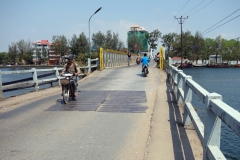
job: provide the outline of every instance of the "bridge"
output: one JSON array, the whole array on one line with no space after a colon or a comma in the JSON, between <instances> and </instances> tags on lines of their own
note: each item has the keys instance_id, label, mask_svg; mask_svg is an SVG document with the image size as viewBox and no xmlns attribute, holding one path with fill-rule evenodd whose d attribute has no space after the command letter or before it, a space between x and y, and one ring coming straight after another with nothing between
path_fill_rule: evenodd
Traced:
<instances>
[{"instance_id":1,"label":"bridge","mask_svg":"<svg viewBox=\"0 0 240 160\"><path fill-rule=\"evenodd\" d=\"M155 67L155 62L150 62L148 78L141 75L141 66L132 63L129 68L124 61L124 55L105 53L104 56L105 61L100 63L104 63L105 69L95 71L79 81L77 101L71 101L66 105L63 104L61 94L61 88L57 86L42 90L6 99L0 102L0 120L2 125L0 127L0 148L1 150L0 159L130 159L128 160L137 159L153 160L162 159L225 159L219 148L220 141L219 130L220 118L226 123L238 134L237 126L239 126L239 113L229 110L233 114L228 114L227 106L221 101L221 96L214 94L211 95L192 80L190 76L185 75L176 68L171 67L166 72ZM211 112L217 110L216 114L209 116L209 125L205 125L209 128L204 130L204 126L194 112L191 105L191 91L201 97L207 106L211 104ZM221 111L216 109L220 106L224 106ZM223 111L227 114L220 116Z\"/></svg>"}]
</instances>

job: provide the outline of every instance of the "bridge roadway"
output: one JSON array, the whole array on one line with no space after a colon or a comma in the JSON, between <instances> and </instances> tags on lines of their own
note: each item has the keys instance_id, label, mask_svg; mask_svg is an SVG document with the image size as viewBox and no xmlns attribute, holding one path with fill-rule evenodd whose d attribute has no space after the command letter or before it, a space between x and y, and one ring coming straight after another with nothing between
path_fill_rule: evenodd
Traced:
<instances>
[{"instance_id":1,"label":"bridge roadway","mask_svg":"<svg viewBox=\"0 0 240 160\"><path fill-rule=\"evenodd\" d=\"M142 77L141 72L141 66L135 65L104 69L103 71L96 71L79 81L78 89L79 93L76 101L71 101L66 105L62 104L61 87L55 87L6 99L0 102L0 160L33 159L43 159L64 160L69 159L86 160L163 160L202 159L202 148L194 129L190 128L184 129L180 112L181 108L176 105L174 96L170 84L166 79L166 73L156 68L153 61L150 64L148 77Z\"/></svg>"}]
</instances>

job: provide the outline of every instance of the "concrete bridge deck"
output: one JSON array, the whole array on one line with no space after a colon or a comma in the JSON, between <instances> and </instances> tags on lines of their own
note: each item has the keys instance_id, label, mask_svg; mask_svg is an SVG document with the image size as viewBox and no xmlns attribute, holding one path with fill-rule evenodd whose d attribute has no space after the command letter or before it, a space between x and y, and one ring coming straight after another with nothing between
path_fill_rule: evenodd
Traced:
<instances>
[{"instance_id":1,"label":"concrete bridge deck","mask_svg":"<svg viewBox=\"0 0 240 160\"><path fill-rule=\"evenodd\" d=\"M141 67L137 65L127 66L115 68L108 68L101 71L96 71L80 81L78 86L79 94L76 101L71 101L68 106L61 103L61 87L55 87L6 99L0 102L0 159L26 159L30 158L37 159L94 159L155 160L164 159L162 160L202 159L202 147L195 131L193 128L185 128L182 124L182 107L177 105L174 96L171 85L167 79L166 73L154 67L156 63L152 62L150 64L148 77L141 77Z\"/></svg>"}]
</instances>

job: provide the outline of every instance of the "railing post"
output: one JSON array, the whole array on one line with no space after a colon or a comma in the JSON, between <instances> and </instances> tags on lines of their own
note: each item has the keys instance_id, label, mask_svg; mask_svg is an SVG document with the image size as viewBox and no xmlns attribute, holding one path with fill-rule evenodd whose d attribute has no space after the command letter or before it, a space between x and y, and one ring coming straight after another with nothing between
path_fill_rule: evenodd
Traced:
<instances>
[{"instance_id":1,"label":"railing post","mask_svg":"<svg viewBox=\"0 0 240 160\"><path fill-rule=\"evenodd\" d=\"M33 79L35 83L35 91L38 91L39 90L38 81L36 68L32 68L33 72Z\"/></svg>"},{"instance_id":2,"label":"railing post","mask_svg":"<svg viewBox=\"0 0 240 160\"><path fill-rule=\"evenodd\" d=\"M2 74L0 69L0 100L3 100L4 99L2 85Z\"/></svg>"},{"instance_id":3,"label":"railing post","mask_svg":"<svg viewBox=\"0 0 240 160\"><path fill-rule=\"evenodd\" d=\"M189 116L189 112L188 114L186 103L191 103L192 99L192 90L186 85L186 81L189 79L193 79L192 78L191 76L185 76L183 80L184 97L184 109L183 122L184 126L188 126L192 124L191 120Z\"/></svg>"},{"instance_id":4,"label":"railing post","mask_svg":"<svg viewBox=\"0 0 240 160\"><path fill-rule=\"evenodd\" d=\"M96 58L96 66L97 64L96 70L100 70L100 63L99 58Z\"/></svg>"},{"instance_id":5,"label":"railing post","mask_svg":"<svg viewBox=\"0 0 240 160\"><path fill-rule=\"evenodd\" d=\"M176 85L179 85L174 83L178 81L178 74L177 70L173 70L173 74L174 72L173 77L173 84L174 88L173 88L175 96L177 94L177 90L178 86Z\"/></svg>"},{"instance_id":6,"label":"railing post","mask_svg":"<svg viewBox=\"0 0 240 160\"><path fill-rule=\"evenodd\" d=\"M220 148L221 128L221 119L211 111L211 106L209 105L210 101L214 99L218 99L222 100L222 96L216 93L211 93L207 95L206 94L205 105L205 112L204 129L204 135L203 152L203 158L204 160L208 160L207 153L208 145L217 146Z\"/></svg>"},{"instance_id":7,"label":"railing post","mask_svg":"<svg viewBox=\"0 0 240 160\"><path fill-rule=\"evenodd\" d=\"M184 88L183 87L183 85L182 81L183 81L181 77L181 73L184 71L180 70L179 70L177 74L177 103L179 104L183 104L183 99L181 98L181 94L179 90L180 89Z\"/></svg>"},{"instance_id":8,"label":"railing post","mask_svg":"<svg viewBox=\"0 0 240 160\"><path fill-rule=\"evenodd\" d=\"M91 60L92 59L88 58L88 74L90 74L91 70Z\"/></svg>"},{"instance_id":9,"label":"railing post","mask_svg":"<svg viewBox=\"0 0 240 160\"><path fill-rule=\"evenodd\" d=\"M55 73L56 78L58 78L58 82L59 86L61 86L59 76L59 72L57 68L58 67L54 67ZM52 88L53 86L53 84L51 83Z\"/></svg>"}]
</instances>

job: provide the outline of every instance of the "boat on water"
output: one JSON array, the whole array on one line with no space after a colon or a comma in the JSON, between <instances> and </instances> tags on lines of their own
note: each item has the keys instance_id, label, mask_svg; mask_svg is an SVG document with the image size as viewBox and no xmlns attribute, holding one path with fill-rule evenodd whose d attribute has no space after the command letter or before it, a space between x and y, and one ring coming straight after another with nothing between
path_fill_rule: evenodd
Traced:
<instances>
[{"instance_id":1,"label":"boat on water","mask_svg":"<svg viewBox=\"0 0 240 160\"><path fill-rule=\"evenodd\" d=\"M193 64L193 67L206 67L208 65L206 64Z\"/></svg>"},{"instance_id":2,"label":"boat on water","mask_svg":"<svg viewBox=\"0 0 240 160\"><path fill-rule=\"evenodd\" d=\"M216 64L207 64L207 66L205 67L212 68L229 68L230 67L228 63L220 63Z\"/></svg>"},{"instance_id":3,"label":"boat on water","mask_svg":"<svg viewBox=\"0 0 240 160\"><path fill-rule=\"evenodd\" d=\"M206 67L211 68L229 68L230 67L228 63L224 63L222 60L222 56L220 55L218 55L214 54L216 55L210 55L209 57L209 61L210 63L206 65Z\"/></svg>"},{"instance_id":4,"label":"boat on water","mask_svg":"<svg viewBox=\"0 0 240 160\"><path fill-rule=\"evenodd\" d=\"M235 68L240 68L240 64L236 64L232 66Z\"/></svg>"},{"instance_id":5,"label":"boat on water","mask_svg":"<svg viewBox=\"0 0 240 160\"><path fill-rule=\"evenodd\" d=\"M193 66L194 65L190 62L186 62L181 64L178 66L178 69L183 68L192 68Z\"/></svg>"}]
</instances>

